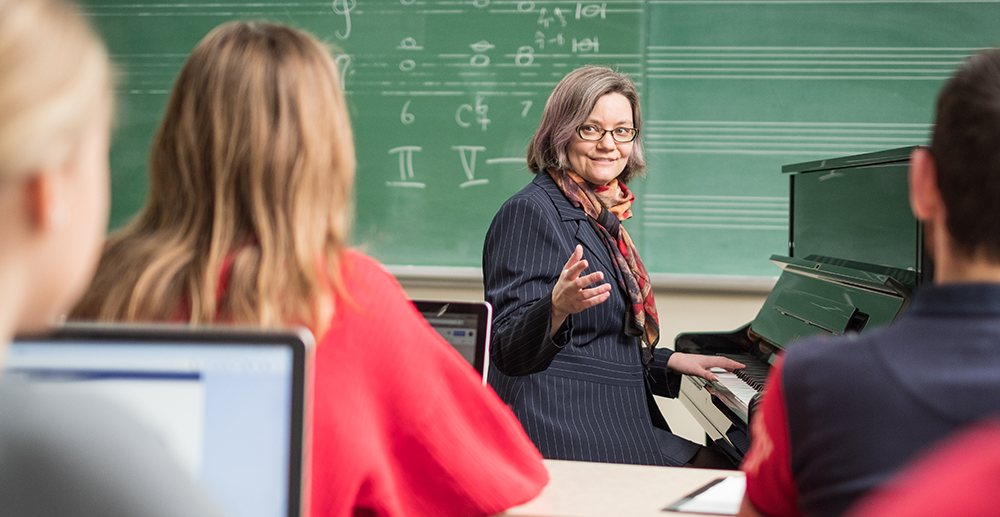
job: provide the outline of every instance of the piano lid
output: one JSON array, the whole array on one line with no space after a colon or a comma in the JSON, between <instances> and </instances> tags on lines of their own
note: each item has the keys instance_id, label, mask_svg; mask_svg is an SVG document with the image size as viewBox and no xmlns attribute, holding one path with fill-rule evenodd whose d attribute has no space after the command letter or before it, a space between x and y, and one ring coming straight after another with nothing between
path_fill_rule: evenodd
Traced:
<instances>
[{"instance_id":1,"label":"piano lid","mask_svg":"<svg viewBox=\"0 0 1000 517\"><path fill-rule=\"evenodd\" d=\"M866 328L888 324L907 307L916 279L916 272L889 267L819 256L799 259L774 255L770 259L784 270L749 328L751 332L773 346L781 348L794 341L816 334L840 335L849 332L861 332Z\"/></svg>"},{"instance_id":2,"label":"piano lid","mask_svg":"<svg viewBox=\"0 0 1000 517\"><path fill-rule=\"evenodd\" d=\"M912 292L930 275L931 263L923 248L922 227L910 211L907 180L908 161L913 147L784 166L782 171L790 176L790 208L788 257L774 255L770 259L784 270L750 327L751 335L779 348L799 339L820 333L837 335L888 324L906 308Z\"/></svg>"},{"instance_id":3,"label":"piano lid","mask_svg":"<svg viewBox=\"0 0 1000 517\"><path fill-rule=\"evenodd\" d=\"M875 264L916 272L922 281L929 281L932 271L929 257L924 253L921 224L913 217L909 202L907 175L912 147L784 166L783 171L789 177L790 195L788 257L807 258L811 256L834 257L858 263Z\"/></svg>"}]
</instances>

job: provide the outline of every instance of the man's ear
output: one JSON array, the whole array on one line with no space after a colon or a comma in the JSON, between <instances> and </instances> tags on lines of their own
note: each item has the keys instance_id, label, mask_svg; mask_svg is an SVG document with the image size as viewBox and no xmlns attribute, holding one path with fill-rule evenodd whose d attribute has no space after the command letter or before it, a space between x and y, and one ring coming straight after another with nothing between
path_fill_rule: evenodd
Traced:
<instances>
[{"instance_id":1,"label":"man's ear","mask_svg":"<svg viewBox=\"0 0 1000 517\"><path fill-rule=\"evenodd\" d=\"M29 222L35 230L46 231L62 227L69 222L69 211L67 201L60 191L59 175L54 171L41 170L25 179L24 188L26 215Z\"/></svg>"},{"instance_id":2,"label":"man's ear","mask_svg":"<svg viewBox=\"0 0 1000 517\"><path fill-rule=\"evenodd\" d=\"M909 185L909 196L912 211L916 219L923 222L931 220L942 214L944 209L943 201L937 179L937 170L935 161L929 150L924 147L918 147L911 155L908 175Z\"/></svg>"}]
</instances>

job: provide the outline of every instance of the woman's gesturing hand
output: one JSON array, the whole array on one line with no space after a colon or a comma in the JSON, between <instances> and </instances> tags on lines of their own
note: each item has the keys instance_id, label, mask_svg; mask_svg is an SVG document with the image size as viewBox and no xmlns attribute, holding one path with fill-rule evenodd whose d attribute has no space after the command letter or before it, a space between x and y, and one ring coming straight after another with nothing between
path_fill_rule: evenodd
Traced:
<instances>
[{"instance_id":1,"label":"woman's gesturing hand","mask_svg":"<svg viewBox=\"0 0 1000 517\"><path fill-rule=\"evenodd\" d=\"M677 373L700 377L710 381L717 381L717 376L711 370L711 368L722 368L729 372L745 367L745 365L730 359L720 356L711 356L674 352L669 358L667 364L668 369Z\"/></svg>"},{"instance_id":2,"label":"woman's gesturing hand","mask_svg":"<svg viewBox=\"0 0 1000 517\"><path fill-rule=\"evenodd\" d=\"M579 275L588 267L588 262L582 259L583 255L583 247L578 244L564 267L552 292L552 323L550 333L553 337L568 316L606 301L610 296L611 284L603 283L594 287L589 286L604 279L603 272L599 271L583 276Z\"/></svg>"}]
</instances>

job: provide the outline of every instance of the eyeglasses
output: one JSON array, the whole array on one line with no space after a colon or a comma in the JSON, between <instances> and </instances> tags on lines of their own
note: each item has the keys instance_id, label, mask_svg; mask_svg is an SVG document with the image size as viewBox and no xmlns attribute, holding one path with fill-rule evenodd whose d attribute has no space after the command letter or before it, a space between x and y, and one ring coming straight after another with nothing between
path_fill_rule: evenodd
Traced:
<instances>
[{"instance_id":1,"label":"eyeglasses","mask_svg":"<svg viewBox=\"0 0 1000 517\"><path fill-rule=\"evenodd\" d=\"M627 143L632 142L637 136L638 132L637 128L619 127L611 129L605 129L592 125L584 125L577 128L577 133L582 140L589 141L601 141L606 133L611 133L613 140L618 143Z\"/></svg>"}]
</instances>

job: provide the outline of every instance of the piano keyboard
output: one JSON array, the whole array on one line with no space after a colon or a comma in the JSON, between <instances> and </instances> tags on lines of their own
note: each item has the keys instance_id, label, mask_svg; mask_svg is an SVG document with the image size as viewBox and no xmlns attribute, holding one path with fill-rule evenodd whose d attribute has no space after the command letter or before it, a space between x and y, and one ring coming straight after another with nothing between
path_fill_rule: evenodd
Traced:
<instances>
[{"instance_id":1,"label":"piano keyboard","mask_svg":"<svg viewBox=\"0 0 1000 517\"><path fill-rule=\"evenodd\" d=\"M732 372L728 372L721 368L712 368L711 370L718 378L717 382L729 390L739 401L743 403L744 408L748 408L751 400L759 391Z\"/></svg>"},{"instance_id":2,"label":"piano keyboard","mask_svg":"<svg viewBox=\"0 0 1000 517\"><path fill-rule=\"evenodd\" d=\"M764 387L771 366L765 364L749 355L743 354L736 354L722 353L717 355L723 356L744 364L745 368L733 371L735 374L746 383L758 391L762 391Z\"/></svg>"},{"instance_id":3,"label":"piano keyboard","mask_svg":"<svg viewBox=\"0 0 1000 517\"><path fill-rule=\"evenodd\" d=\"M719 377L717 382L730 391L744 406L740 409L747 410L753 397L759 392L763 390L769 370L769 366L762 363L749 355L720 353L719 356L724 356L744 364L746 368L738 369L731 373L719 368L711 369Z\"/></svg>"},{"instance_id":4,"label":"piano keyboard","mask_svg":"<svg viewBox=\"0 0 1000 517\"><path fill-rule=\"evenodd\" d=\"M763 389L770 369L768 362L749 353L738 351L719 353L717 346L715 350L698 350L733 359L746 366L732 373L719 369L711 369L717 375L717 381L710 382L698 377L686 376L682 379L679 397L684 405L703 428L711 441L719 445L736 461L740 461L750 446L749 433L750 407L755 404L754 399ZM746 330L738 330L734 334L743 335ZM706 341L712 341L704 336L699 336ZM730 349L736 348L737 342Z\"/></svg>"}]
</instances>

